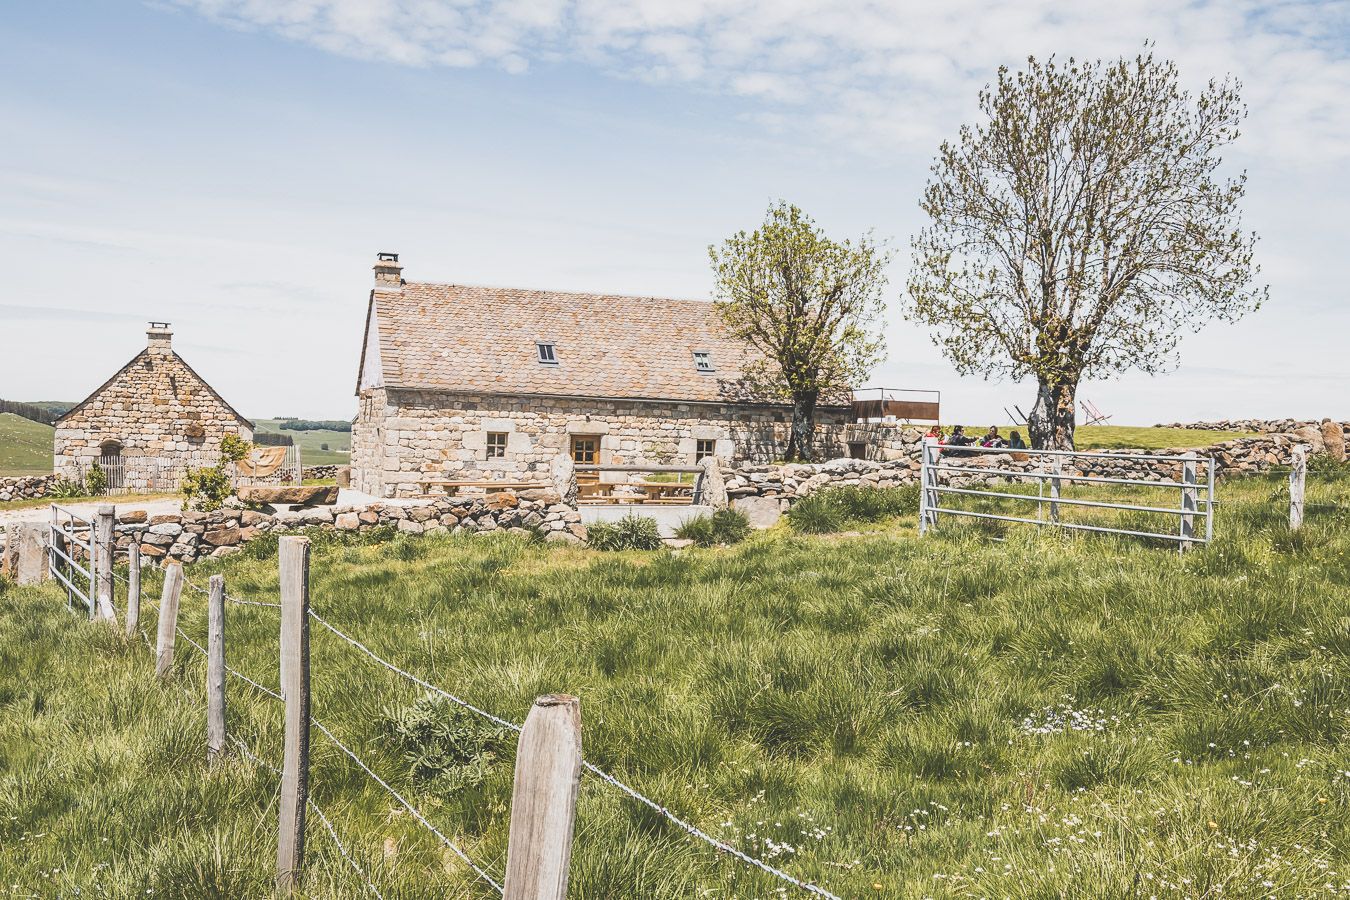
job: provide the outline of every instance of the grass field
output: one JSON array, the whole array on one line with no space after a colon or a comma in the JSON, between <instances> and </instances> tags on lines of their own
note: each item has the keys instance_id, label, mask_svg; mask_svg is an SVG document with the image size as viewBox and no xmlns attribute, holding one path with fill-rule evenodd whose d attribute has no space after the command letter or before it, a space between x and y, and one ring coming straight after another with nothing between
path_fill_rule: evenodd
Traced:
<instances>
[{"instance_id":1,"label":"grass field","mask_svg":"<svg viewBox=\"0 0 1350 900\"><path fill-rule=\"evenodd\" d=\"M256 433L272 433L288 435L301 447L302 458L305 465L348 464L350 459L351 433L326 430L302 431L280 430L281 419L255 419ZM322 444L327 444L330 449L326 451L321 449Z\"/></svg>"},{"instance_id":2,"label":"grass field","mask_svg":"<svg viewBox=\"0 0 1350 900\"><path fill-rule=\"evenodd\" d=\"M504 536L400 537L351 544L315 539L312 598L315 610L392 661L489 710L519 722L536 694L562 690L581 696L586 757L717 836L844 897L1303 897L1350 893L1350 477L1310 482L1306 530L1292 536L1279 477L1223 482L1216 543L1184 555L1125 539L943 523L935 535L919 540L910 515L857 538L798 536L779 528L730 549L607 554ZM15 896L268 896L276 827L276 777L238 758L213 771L204 764L203 660L180 640L176 685L155 685L149 650L69 614L52 587L4 590L0 608L0 870ZM420 692L313 626L314 713L497 878L504 868L513 743L444 708L417 706ZM714 851L589 776L581 786L570 895L579 898L756 898L807 896ZM492 893L315 732L312 792L385 897L489 897ZM267 684L277 684L275 609L229 606L229 663ZM280 759L280 708L231 679L230 727L267 759ZM191 582L223 570L233 595L266 599L276 594L276 561L259 542L246 554L191 568ZM309 897L358 897L364 890L316 824L310 834ZM204 598L185 592L181 625L204 643Z\"/></svg>"},{"instance_id":3,"label":"grass field","mask_svg":"<svg viewBox=\"0 0 1350 900\"><path fill-rule=\"evenodd\" d=\"M53 466L53 441L54 429L50 426L9 413L0 413L0 475L51 474Z\"/></svg>"},{"instance_id":4,"label":"grass field","mask_svg":"<svg viewBox=\"0 0 1350 900\"><path fill-rule=\"evenodd\" d=\"M1075 430L1075 445L1078 450L1153 449L1188 449L1209 446L1219 442L1253 436L1252 432L1206 431L1187 429L1123 426L1078 426ZM988 430L988 425L966 425L965 430L968 435L980 437ZM1012 428L1000 425L1000 433L1006 438ZM1026 440L1028 433L1026 427L1017 428Z\"/></svg>"}]
</instances>

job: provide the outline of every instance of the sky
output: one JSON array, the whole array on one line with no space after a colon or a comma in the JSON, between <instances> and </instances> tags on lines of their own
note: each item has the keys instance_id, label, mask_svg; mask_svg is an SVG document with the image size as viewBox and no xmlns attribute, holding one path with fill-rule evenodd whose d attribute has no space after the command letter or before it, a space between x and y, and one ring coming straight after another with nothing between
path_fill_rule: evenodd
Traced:
<instances>
[{"instance_id":1,"label":"sky","mask_svg":"<svg viewBox=\"0 0 1350 900\"><path fill-rule=\"evenodd\" d=\"M406 279L693 298L712 296L707 246L757 224L777 198L799 204L833 237L872 233L895 251L887 289L886 358L869 385L941 390L946 420L1007 422L1004 407L1030 407L1035 385L957 377L924 329L899 316L912 236L925 224L918 202L938 145L977 118L976 95L1002 65L1016 66L1028 56L1133 57L1147 40L1178 65L1189 88L1229 74L1239 79L1251 113L1223 171L1248 174L1243 224L1254 231L1269 303L1236 325L1215 324L1183 340L1174 372L1085 383L1078 393L1122 424L1253 416L1350 419L1350 231L1350 3L1140 0L1100 3L865 0L155 0L143 2L45 2L8 5L0 23L0 294L0 397L19 400L81 400L142 348L148 319L172 321L177 351L247 417L350 418L371 269L377 251L400 252Z\"/></svg>"}]
</instances>

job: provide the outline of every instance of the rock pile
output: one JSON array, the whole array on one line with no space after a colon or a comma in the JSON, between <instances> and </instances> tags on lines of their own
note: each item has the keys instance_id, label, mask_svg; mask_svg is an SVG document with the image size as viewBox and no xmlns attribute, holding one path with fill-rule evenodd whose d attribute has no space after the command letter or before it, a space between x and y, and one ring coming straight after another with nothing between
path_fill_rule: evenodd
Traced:
<instances>
[{"instance_id":1,"label":"rock pile","mask_svg":"<svg viewBox=\"0 0 1350 900\"><path fill-rule=\"evenodd\" d=\"M0 477L0 502L41 498L47 495L58 479L57 475L39 476Z\"/></svg>"}]
</instances>

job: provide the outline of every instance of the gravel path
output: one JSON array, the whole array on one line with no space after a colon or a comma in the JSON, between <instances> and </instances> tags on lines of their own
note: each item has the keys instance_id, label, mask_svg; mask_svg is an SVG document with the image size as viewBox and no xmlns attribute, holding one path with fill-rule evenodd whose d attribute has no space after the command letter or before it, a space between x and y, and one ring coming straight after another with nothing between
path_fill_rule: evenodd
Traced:
<instances>
[{"instance_id":1,"label":"gravel path","mask_svg":"<svg viewBox=\"0 0 1350 900\"><path fill-rule=\"evenodd\" d=\"M175 514L181 511L181 498L166 498L128 503L117 503L115 498L73 501L55 501L64 508L69 509L83 516L92 517L99 507L108 502L114 502L119 513L138 510L145 510L149 516L164 514ZM21 522L50 522L50 506L45 506L0 511L0 526Z\"/></svg>"}]
</instances>

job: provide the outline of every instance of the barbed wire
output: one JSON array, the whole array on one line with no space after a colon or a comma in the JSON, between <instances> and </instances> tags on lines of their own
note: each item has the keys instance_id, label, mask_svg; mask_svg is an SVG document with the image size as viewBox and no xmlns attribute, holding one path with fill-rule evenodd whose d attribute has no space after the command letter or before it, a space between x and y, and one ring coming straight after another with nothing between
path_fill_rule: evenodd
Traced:
<instances>
[{"instance_id":1,"label":"barbed wire","mask_svg":"<svg viewBox=\"0 0 1350 900\"><path fill-rule=\"evenodd\" d=\"M338 835L336 829L318 804L310 798L307 798L307 805L317 816L327 831L340 854L360 877L374 896L383 900L383 896L371 881L367 874L350 854ZM281 770L254 754L243 740L232 734L228 737L235 743L244 756L254 763L267 769L280 778L283 774Z\"/></svg>"},{"instance_id":2,"label":"barbed wire","mask_svg":"<svg viewBox=\"0 0 1350 900\"><path fill-rule=\"evenodd\" d=\"M476 864L472 860L467 854L442 833L399 793L376 773L325 726L318 720L311 717L311 723L316 727L337 747L392 796L425 827L433 833L483 880L489 884L500 894L504 894L504 887Z\"/></svg>"},{"instance_id":3,"label":"barbed wire","mask_svg":"<svg viewBox=\"0 0 1350 900\"><path fill-rule=\"evenodd\" d=\"M376 654L366 646L348 635L324 619L311 608L308 612L312 618L324 627L386 668L419 685L463 707L504 727L517 732L522 731L522 726L485 711L461 698L394 665Z\"/></svg>"},{"instance_id":4,"label":"barbed wire","mask_svg":"<svg viewBox=\"0 0 1350 900\"><path fill-rule=\"evenodd\" d=\"M689 834L704 841L717 849L810 893L833 900L841 900L838 896L818 886L798 879L710 835L676 815L667 808L589 762L582 760L583 767L597 777L671 821ZM311 609L308 613L320 624L386 668L498 724L518 732L522 730L522 726L487 712L435 685L409 673L379 656L366 646L331 624Z\"/></svg>"},{"instance_id":5,"label":"barbed wire","mask_svg":"<svg viewBox=\"0 0 1350 900\"><path fill-rule=\"evenodd\" d=\"M241 605L275 608L280 609L282 604L272 602L247 599L240 598L233 596L226 591L223 597L229 602ZM189 581L185 577L184 582L186 586L200 594L209 596L209 591L203 589Z\"/></svg>"}]
</instances>

